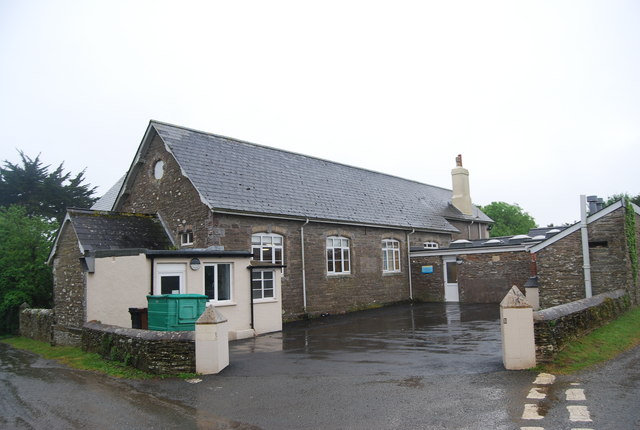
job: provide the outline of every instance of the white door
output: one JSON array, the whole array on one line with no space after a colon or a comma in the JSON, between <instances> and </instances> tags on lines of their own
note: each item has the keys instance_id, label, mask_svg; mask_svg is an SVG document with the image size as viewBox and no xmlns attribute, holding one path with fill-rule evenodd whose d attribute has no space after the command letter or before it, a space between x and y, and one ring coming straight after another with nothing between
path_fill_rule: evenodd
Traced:
<instances>
[{"instance_id":1,"label":"white door","mask_svg":"<svg viewBox=\"0 0 640 430\"><path fill-rule=\"evenodd\" d=\"M445 302L459 302L458 275L458 266L456 262L456 257L443 257L444 273L445 297Z\"/></svg>"}]
</instances>

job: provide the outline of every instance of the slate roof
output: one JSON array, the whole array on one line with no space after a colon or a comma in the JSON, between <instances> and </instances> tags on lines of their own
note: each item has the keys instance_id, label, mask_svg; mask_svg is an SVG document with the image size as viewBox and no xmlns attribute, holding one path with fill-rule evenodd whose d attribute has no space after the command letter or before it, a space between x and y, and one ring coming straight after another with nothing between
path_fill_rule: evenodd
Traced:
<instances>
[{"instance_id":1,"label":"slate roof","mask_svg":"<svg viewBox=\"0 0 640 430\"><path fill-rule=\"evenodd\" d=\"M97 210L108 211L112 210L114 204L116 200L120 190L124 182L126 175L123 175L104 195L97 200L91 208L93 210Z\"/></svg>"},{"instance_id":2,"label":"slate roof","mask_svg":"<svg viewBox=\"0 0 640 430\"><path fill-rule=\"evenodd\" d=\"M458 231L446 219L466 219L487 222L492 220L478 210L477 217L465 216L451 204L451 190L325 160L180 127L151 120L148 131L155 130L187 176L202 196L203 201L215 210L297 217L303 219L433 230L449 232Z\"/></svg>"},{"instance_id":3,"label":"slate roof","mask_svg":"<svg viewBox=\"0 0 640 430\"><path fill-rule=\"evenodd\" d=\"M159 249L169 249L173 245L160 220L155 215L134 214L78 209L69 209L67 215L68 219L73 226L83 250L87 252L102 250L111 250L136 248Z\"/></svg>"}]
</instances>

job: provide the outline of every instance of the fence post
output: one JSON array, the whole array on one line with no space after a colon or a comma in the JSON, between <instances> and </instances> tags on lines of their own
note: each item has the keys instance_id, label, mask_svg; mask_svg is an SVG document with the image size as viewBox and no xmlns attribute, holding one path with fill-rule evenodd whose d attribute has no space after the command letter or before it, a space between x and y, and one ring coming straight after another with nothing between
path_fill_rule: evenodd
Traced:
<instances>
[{"instance_id":1,"label":"fence post","mask_svg":"<svg viewBox=\"0 0 640 430\"><path fill-rule=\"evenodd\" d=\"M228 329L227 319L212 306L208 306L196 322L195 327L196 367L196 372L202 374L216 374L228 366L229 362Z\"/></svg>"},{"instance_id":2,"label":"fence post","mask_svg":"<svg viewBox=\"0 0 640 430\"><path fill-rule=\"evenodd\" d=\"M534 327L533 316L533 309L525 297L515 285L500 303L501 330L502 338L503 359L504 367L508 370L520 370L535 367L536 363Z\"/></svg>"}]
</instances>

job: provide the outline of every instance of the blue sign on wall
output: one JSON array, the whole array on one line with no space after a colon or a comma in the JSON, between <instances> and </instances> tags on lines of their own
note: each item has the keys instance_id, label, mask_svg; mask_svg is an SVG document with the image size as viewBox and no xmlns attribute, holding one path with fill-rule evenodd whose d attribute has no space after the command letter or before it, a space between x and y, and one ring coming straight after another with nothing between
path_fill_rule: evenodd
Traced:
<instances>
[{"instance_id":1,"label":"blue sign on wall","mask_svg":"<svg viewBox=\"0 0 640 430\"><path fill-rule=\"evenodd\" d=\"M422 266L421 274L422 273L433 273L433 266Z\"/></svg>"}]
</instances>

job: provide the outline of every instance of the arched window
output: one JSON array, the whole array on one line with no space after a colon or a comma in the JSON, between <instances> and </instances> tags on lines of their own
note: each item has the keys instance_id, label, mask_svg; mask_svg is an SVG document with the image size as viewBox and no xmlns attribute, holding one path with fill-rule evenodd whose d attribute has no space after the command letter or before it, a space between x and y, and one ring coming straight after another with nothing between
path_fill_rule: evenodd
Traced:
<instances>
[{"instance_id":1,"label":"arched window","mask_svg":"<svg viewBox=\"0 0 640 430\"><path fill-rule=\"evenodd\" d=\"M327 238L326 246L327 252L327 270L328 274L346 274L350 273L350 256L349 239L343 237L333 236Z\"/></svg>"},{"instance_id":2,"label":"arched window","mask_svg":"<svg viewBox=\"0 0 640 430\"><path fill-rule=\"evenodd\" d=\"M382 253L383 269L383 273L392 273L401 271L400 260L400 245L399 241L392 239L386 239L382 241Z\"/></svg>"},{"instance_id":3,"label":"arched window","mask_svg":"<svg viewBox=\"0 0 640 430\"><path fill-rule=\"evenodd\" d=\"M258 233L252 235L252 251L254 260L276 264L284 264L284 257L283 238L281 235L268 233Z\"/></svg>"}]
</instances>

